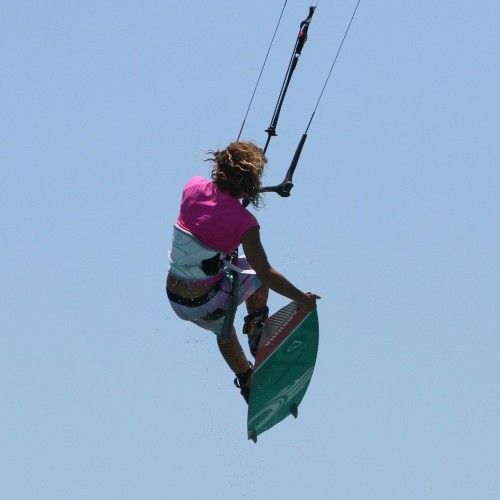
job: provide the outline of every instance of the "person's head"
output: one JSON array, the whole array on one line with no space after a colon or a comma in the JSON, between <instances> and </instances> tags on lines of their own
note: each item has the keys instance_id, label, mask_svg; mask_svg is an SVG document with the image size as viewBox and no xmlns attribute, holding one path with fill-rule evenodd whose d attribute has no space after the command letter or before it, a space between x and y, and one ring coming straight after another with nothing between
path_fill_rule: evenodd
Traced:
<instances>
[{"instance_id":1,"label":"person's head","mask_svg":"<svg viewBox=\"0 0 500 500\"><path fill-rule=\"evenodd\" d=\"M267 161L262 149L250 142L239 141L230 143L223 151L208 151L214 157L207 159L215 164L211 174L212 178L220 190L237 198L243 198L252 203L255 207L259 206L262 194L258 191L262 184L261 179L264 167Z\"/></svg>"}]
</instances>

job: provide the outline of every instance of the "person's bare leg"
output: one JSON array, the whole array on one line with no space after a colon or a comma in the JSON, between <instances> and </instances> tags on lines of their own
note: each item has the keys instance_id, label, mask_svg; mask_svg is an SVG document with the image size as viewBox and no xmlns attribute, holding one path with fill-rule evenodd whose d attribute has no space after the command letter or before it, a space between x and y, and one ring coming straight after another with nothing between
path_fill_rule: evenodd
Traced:
<instances>
[{"instance_id":1,"label":"person's bare leg","mask_svg":"<svg viewBox=\"0 0 500 500\"><path fill-rule=\"evenodd\" d=\"M231 369L236 374L235 384L239 389L246 402L249 403L250 395L250 390L252 378L252 366L247 359L237 337L234 326L229 341L223 341L220 337L216 337L220 351L226 362Z\"/></svg>"},{"instance_id":2,"label":"person's bare leg","mask_svg":"<svg viewBox=\"0 0 500 500\"><path fill-rule=\"evenodd\" d=\"M269 292L269 288L262 285L246 300L246 306L249 313L256 310L266 306L268 298Z\"/></svg>"},{"instance_id":3,"label":"person's bare leg","mask_svg":"<svg viewBox=\"0 0 500 500\"><path fill-rule=\"evenodd\" d=\"M249 370L251 366L247 359L242 347L237 337L234 327L229 341L225 342L217 335L217 341L219 349L224 359L232 371L236 374L242 374Z\"/></svg>"}]
</instances>

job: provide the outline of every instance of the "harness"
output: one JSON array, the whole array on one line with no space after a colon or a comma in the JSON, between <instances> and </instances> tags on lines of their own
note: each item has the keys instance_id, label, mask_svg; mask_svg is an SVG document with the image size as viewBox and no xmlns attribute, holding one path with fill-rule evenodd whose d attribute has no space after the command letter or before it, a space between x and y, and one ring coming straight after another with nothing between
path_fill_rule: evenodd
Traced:
<instances>
[{"instance_id":1,"label":"harness","mask_svg":"<svg viewBox=\"0 0 500 500\"><path fill-rule=\"evenodd\" d=\"M206 279L223 273L224 261L227 257L224 252L213 249L205 245L192 234L188 231L175 224L173 229L172 246L169 252L170 272L175 278L185 281L201 281Z\"/></svg>"}]
</instances>

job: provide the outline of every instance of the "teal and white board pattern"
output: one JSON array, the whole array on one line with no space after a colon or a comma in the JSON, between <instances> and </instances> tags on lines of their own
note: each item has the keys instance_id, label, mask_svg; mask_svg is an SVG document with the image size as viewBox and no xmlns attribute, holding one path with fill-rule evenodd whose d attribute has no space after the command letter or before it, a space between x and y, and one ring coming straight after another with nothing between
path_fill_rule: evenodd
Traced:
<instances>
[{"instance_id":1,"label":"teal and white board pattern","mask_svg":"<svg viewBox=\"0 0 500 500\"><path fill-rule=\"evenodd\" d=\"M314 370L317 355L319 338L319 327L317 311L306 313L299 310L296 302L291 302L270 317L266 322L256 359L249 404L247 425L248 438L256 442L258 436L290 415L297 417L298 407L306 392Z\"/></svg>"}]
</instances>

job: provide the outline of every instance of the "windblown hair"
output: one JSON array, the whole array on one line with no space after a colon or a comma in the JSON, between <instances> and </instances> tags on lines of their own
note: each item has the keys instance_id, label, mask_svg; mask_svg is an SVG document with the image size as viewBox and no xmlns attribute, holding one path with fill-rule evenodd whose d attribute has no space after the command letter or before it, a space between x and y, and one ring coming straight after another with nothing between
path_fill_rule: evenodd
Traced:
<instances>
[{"instance_id":1,"label":"windblown hair","mask_svg":"<svg viewBox=\"0 0 500 500\"><path fill-rule=\"evenodd\" d=\"M208 151L213 157L206 160L214 163L214 167L211 174L212 178L220 190L235 197L244 199L252 203L255 208L259 207L262 203L262 195L259 191L262 185L261 179L264 167L267 161L262 149L251 142L238 141L230 143L224 150Z\"/></svg>"}]
</instances>

